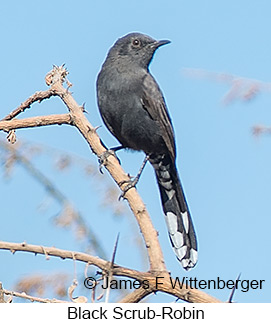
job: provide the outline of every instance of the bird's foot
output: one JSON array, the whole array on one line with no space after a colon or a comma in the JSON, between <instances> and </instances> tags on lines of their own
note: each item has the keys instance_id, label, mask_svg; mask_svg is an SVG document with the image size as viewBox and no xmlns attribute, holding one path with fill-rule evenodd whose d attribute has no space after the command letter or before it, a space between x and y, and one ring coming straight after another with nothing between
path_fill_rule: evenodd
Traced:
<instances>
[{"instance_id":1,"label":"bird's foot","mask_svg":"<svg viewBox=\"0 0 271 323\"><path fill-rule=\"evenodd\" d=\"M99 170L102 175L103 173L102 169L106 164L109 156L114 156L119 162L120 164L120 161L116 154L116 151L122 149L119 147L115 147L117 148L112 148L107 150L100 155L98 160L99 164Z\"/></svg>"},{"instance_id":2,"label":"bird's foot","mask_svg":"<svg viewBox=\"0 0 271 323\"><path fill-rule=\"evenodd\" d=\"M124 184L128 184L122 189L122 192L120 196L119 195L119 200L123 199L125 198L125 194L132 188L135 188L137 183L138 183L139 180L139 176L135 176L137 177L132 177L128 180L121 181L119 184L120 186ZM129 174L128 176L130 176Z\"/></svg>"}]
</instances>

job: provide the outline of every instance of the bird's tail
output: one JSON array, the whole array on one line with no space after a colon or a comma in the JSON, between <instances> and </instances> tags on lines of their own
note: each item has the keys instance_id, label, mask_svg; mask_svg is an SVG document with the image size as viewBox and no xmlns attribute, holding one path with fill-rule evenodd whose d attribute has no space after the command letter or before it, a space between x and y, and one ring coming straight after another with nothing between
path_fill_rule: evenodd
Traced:
<instances>
[{"instance_id":1,"label":"bird's tail","mask_svg":"<svg viewBox=\"0 0 271 323\"><path fill-rule=\"evenodd\" d=\"M175 162L173 162L169 155L150 154L149 160L155 170L157 180L159 187L163 209L168 229L170 240L176 255L178 259L181 263L184 269L188 270L194 267L197 261L197 244L196 237L191 217L176 167Z\"/></svg>"}]
</instances>

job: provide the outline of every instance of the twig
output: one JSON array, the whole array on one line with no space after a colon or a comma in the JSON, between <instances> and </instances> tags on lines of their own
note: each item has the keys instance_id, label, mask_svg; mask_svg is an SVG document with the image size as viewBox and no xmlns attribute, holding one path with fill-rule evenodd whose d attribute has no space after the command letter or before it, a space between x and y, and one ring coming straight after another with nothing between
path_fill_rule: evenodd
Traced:
<instances>
[{"instance_id":1,"label":"twig","mask_svg":"<svg viewBox=\"0 0 271 323\"><path fill-rule=\"evenodd\" d=\"M27 295L27 294L23 292L21 293L7 290L3 289L3 293L6 295L9 295L18 297L23 298L29 300L33 302L48 303L67 303L69 302L65 301L54 299L46 299L38 297Z\"/></svg>"},{"instance_id":2,"label":"twig","mask_svg":"<svg viewBox=\"0 0 271 323\"><path fill-rule=\"evenodd\" d=\"M39 91L34 94L31 96L17 108L14 110L1 120L1 121L5 121L13 119L15 117L26 110L26 109L30 108L31 104L38 101L39 103L45 99L49 99L50 97L58 95L58 94L55 90L51 88L46 91Z\"/></svg>"}]
</instances>

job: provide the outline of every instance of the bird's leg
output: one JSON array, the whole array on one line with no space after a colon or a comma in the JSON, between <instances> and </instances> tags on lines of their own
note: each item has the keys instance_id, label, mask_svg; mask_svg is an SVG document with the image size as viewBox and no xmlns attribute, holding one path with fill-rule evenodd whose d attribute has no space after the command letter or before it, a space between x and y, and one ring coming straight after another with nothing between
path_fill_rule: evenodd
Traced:
<instances>
[{"instance_id":1,"label":"bird's leg","mask_svg":"<svg viewBox=\"0 0 271 323\"><path fill-rule=\"evenodd\" d=\"M107 150L99 156L99 170L103 175L102 167L106 164L108 156L113 156L117 158L120 164L120 161L116 154L116 151L120 150L124 148L123 146L116 146L118 147L114 147Z\"/></svg>"},{"instance_id":2,"label":"bird's leg","mask_svg":"<svg viewBox=\"0 0 271 323\"><path fill-rule=\"evenodd\" d=\"M141 175L146 164L149 159L149 155L146 155L142 164L137 175L129 180L120 182L119 185L121 185L127 183L127 184L124 188L122 193L119 198L119 200L124 197L127 191L132 188L135 187L138 182Z\"/></svg>"}]
</instances>

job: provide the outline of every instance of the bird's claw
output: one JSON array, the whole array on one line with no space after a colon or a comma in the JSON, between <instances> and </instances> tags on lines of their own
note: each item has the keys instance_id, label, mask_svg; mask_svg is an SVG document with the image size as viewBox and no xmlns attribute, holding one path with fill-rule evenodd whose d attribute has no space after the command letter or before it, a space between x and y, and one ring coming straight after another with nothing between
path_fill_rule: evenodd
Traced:
<instances>
[{"instance_id":1,"label":"bird's claw","mask_svg":"<svg viewBox=\"0 0 271 323\"><path fill-rule=\"evenodd\" d=\"M120 196L119 197L119 202L120 200L125 198L125 194L132 188L135 188L139 178L137 176L128 180L121 181L119 184L120 186L127 183L127 184L122 190L122 192Z\"/></svg>"},{"instance_id":2,"label":"bird's claw","mask_svg":"<svg viewBox=\"0 0 271 323\"><path fill-rule=\"evenodd\" d=\"M107 150L100 155L98 160L99 164L99 170L101 174L103 174L102 167L106 165L108 157L111 156L113 156L118 159L119 163L120 161L117 156L115 152L115 150L111 149L109 149Z\"/></svg>"}]
</instances>

